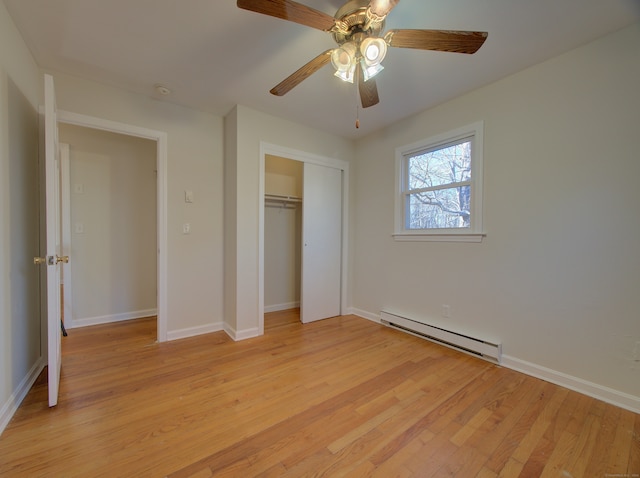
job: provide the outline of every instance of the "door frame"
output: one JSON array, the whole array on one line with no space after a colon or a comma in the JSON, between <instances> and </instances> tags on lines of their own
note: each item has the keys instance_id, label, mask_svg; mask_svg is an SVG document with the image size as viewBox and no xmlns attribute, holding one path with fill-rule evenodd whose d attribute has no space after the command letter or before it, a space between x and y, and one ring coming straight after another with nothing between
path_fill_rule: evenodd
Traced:
<instances>
[{"instance_id":1,"label":"door frame","mask_svg":"<svg viewBox=\"0 0 640 478\"><path fill-rule=\"evenodd\" d=\"M70 211L71 191L69 166L70 162L70 144L59 142L59 149L60 173L60 186L61 210L58 212L62 215L56 219L61 228L61 246L62 254L66 256L70 256ZM71 278L71 262L62 263L62 284L64 288L62 304L62 312L65 328L71 328L73 325L72 312L72 294L70 276Z\"/></svg>"},{"instance_id":2,"label":"door frame","mask_svg":"<svg viewBox=\"0 0 640 478\"><path fill-rule=\"evenodd\" d=\"M267 155L278 156L283 158L337 169L342 171L342 228L341 235L342 239L341 260L341 295L340 302L341 314L345 314L347 306L348 242L349 200L349 162L338 159L322 156L261 141L260 149L258 222L258 303L259 335L264 335L264 221L265 217L264 206L265 182L265 167Z\"/></svg>"},{"instance_id":3,"label":"door frame","mask_svg":"<svg viewBox=\"0 0 640 478\"><path fill-rule=\"evenodd\" d=\"M58 122L130 136L153 140L156 144L157 194L157 299L157 342L163 342L167 341L167 275L168 253L167 218L167 133L128 124L66 111L58 110Z\"/></svg>"}]
</instances>

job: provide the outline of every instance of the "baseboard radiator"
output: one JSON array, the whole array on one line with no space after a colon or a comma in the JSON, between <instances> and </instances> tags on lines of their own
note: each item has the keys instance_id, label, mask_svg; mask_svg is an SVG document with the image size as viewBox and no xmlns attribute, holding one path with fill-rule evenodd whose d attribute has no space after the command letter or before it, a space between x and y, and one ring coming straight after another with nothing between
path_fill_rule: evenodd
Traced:
<instances>
[{"instance_id":1,"label":"baseboard radiator","mask_svg":"<svg viewBox=\"0 0 640 478\"><path fill-rule=\"evenodd\" d=\"M501 343L494 343L481 339L472 337L438 327L430 325L407 318L399 316L389 312L381 311L380 315L382 323L387 326L424 338L431 341L478 357L496 363L500 363L501 359Z\"/></svg>"}]
</instances>

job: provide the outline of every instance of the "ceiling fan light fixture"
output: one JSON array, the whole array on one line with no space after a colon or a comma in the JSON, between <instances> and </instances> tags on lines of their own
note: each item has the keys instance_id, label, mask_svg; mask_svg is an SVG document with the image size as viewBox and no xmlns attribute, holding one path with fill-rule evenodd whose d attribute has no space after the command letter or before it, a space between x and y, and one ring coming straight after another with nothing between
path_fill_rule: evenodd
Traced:
<instances>
[{"instance_id":1,"label":"ceiling fan light fixture","mask_svg":"<svg viewBox=\"0 0 640 478\"><path fill-rule=\"evenodd\" d=\"M377 21L382 21L387 15L396 5L400 0L371 0L370 5L368 11L371 16Z\"/></svg>"},{"instance_id":2,"label":"ceiling fan light fixture","mask_svg":"<svg viewBox=\"0 0 640 478\"><path fill-rule=\"evenodd\" d=\"M372 78L384 69L384 68L381 64L377 64L369 66L365 63L364 58L361 62L361 65L363 74L363 78L365 82Z\"/></svg>"},{"instance_id":3,"label":"ceiling fan light fixture","mask_svg":"<svg viewBox=\"0 0 640 478\"><path fill-rule=\"evenodd\" d=\"M331 61L334 67L338 71L343 71L348 70L355 62L357 46L352 42L347 42L332 51L331 57Z\"/></svg>"},{"instance_id":4,"label":"ceiling fan light fixture","mask_svg":"<svg viewBox=\"0 0 640 478\"><path fill-rule=\"evenodd\" d=\"M368 37L363 40L360 45L360 50L361 58L360 62L362 69L364 82L375 76L385 68L381 64L386 55L387 47L386 43L382 38L376 37Z\"/></svg>"},{"instance_id":5,"label":"ceiling fan light fixture","mask_svg":"<svg viewBox=\"0 0 640 478\"><path fill-rule=\"evenodd\" d=\"M352 42L347 42L332 51L331 57L331 61L336 71L335 76L352 84L356 65L356 60L357 46Z\"/></svg>"},{"instance_id":6,"label":"ceiling fan light fixture","mask_svg":"<svg viewBox=\"0 0 640 478\"><path fill-rule=\"evenodd\" d=\"M369 66L373 66L381 64L385 57L386 56L387 46L386 42L381 38L377 37L368 37L363 40L360 46L360 50L362 55L363 61Z\"/></svg>"},{"instance_id":7,"label":"ceiling fan light fixture","mask_svg":"<svg viewBox=\"0 0 640 478\"><path fill-rule=\"evenodd\" d=\"M336 70L335 74L333 75L337 77L344 81L349 83L353 83L354 81L354 76L356 67L356 63L354 63L346 70Z\"/></svg>"}]
</instances>

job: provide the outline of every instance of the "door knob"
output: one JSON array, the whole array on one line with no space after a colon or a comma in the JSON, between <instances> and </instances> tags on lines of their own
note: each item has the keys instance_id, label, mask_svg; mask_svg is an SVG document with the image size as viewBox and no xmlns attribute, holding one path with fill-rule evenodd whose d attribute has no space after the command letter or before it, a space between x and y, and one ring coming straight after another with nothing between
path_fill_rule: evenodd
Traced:
<instances>
[{"instance_id":1,"label":"door knob","mask_svg":"<svg viewBox=\"0 0 640 478\"><path fill-rule=\"evenodd\" d=\"M55 265L61 262L66 263L70 262L69 261L69 256L57 256L56 254L55 258L55 262L53 256L45 257L34 257L33 261L35 265L47 264L51 265Z\"/></svg>"},{"instance_id":2,"label":"door knob","mask_svg":"<svg viewBox=\"0 0 640 478\"><path fill-rule=\"evenodd\" d=\"M69 261L69 256L57 256L56 254L56 264L61 263L59 262L68 263Z\"/></svg>"}]
</instances>

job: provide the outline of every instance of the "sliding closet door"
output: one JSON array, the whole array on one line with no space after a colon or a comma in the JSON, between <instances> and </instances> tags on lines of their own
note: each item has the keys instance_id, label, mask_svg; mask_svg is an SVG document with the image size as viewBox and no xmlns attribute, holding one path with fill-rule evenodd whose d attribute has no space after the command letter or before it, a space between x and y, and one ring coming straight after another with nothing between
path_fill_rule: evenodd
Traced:
<instances>
[{"instance_id":1,"label":"sliding closet door","mask_svg":"<svg viewBox=\"0 0 640 478\"><path fill-rule=\"evenodd\" d=\"M302 258L301 311L301 321L305 323L336 316L341 314L341 264L342 212L342 170L308 163L304 163L303 180Z\"/></svg>"}]
</instances>

